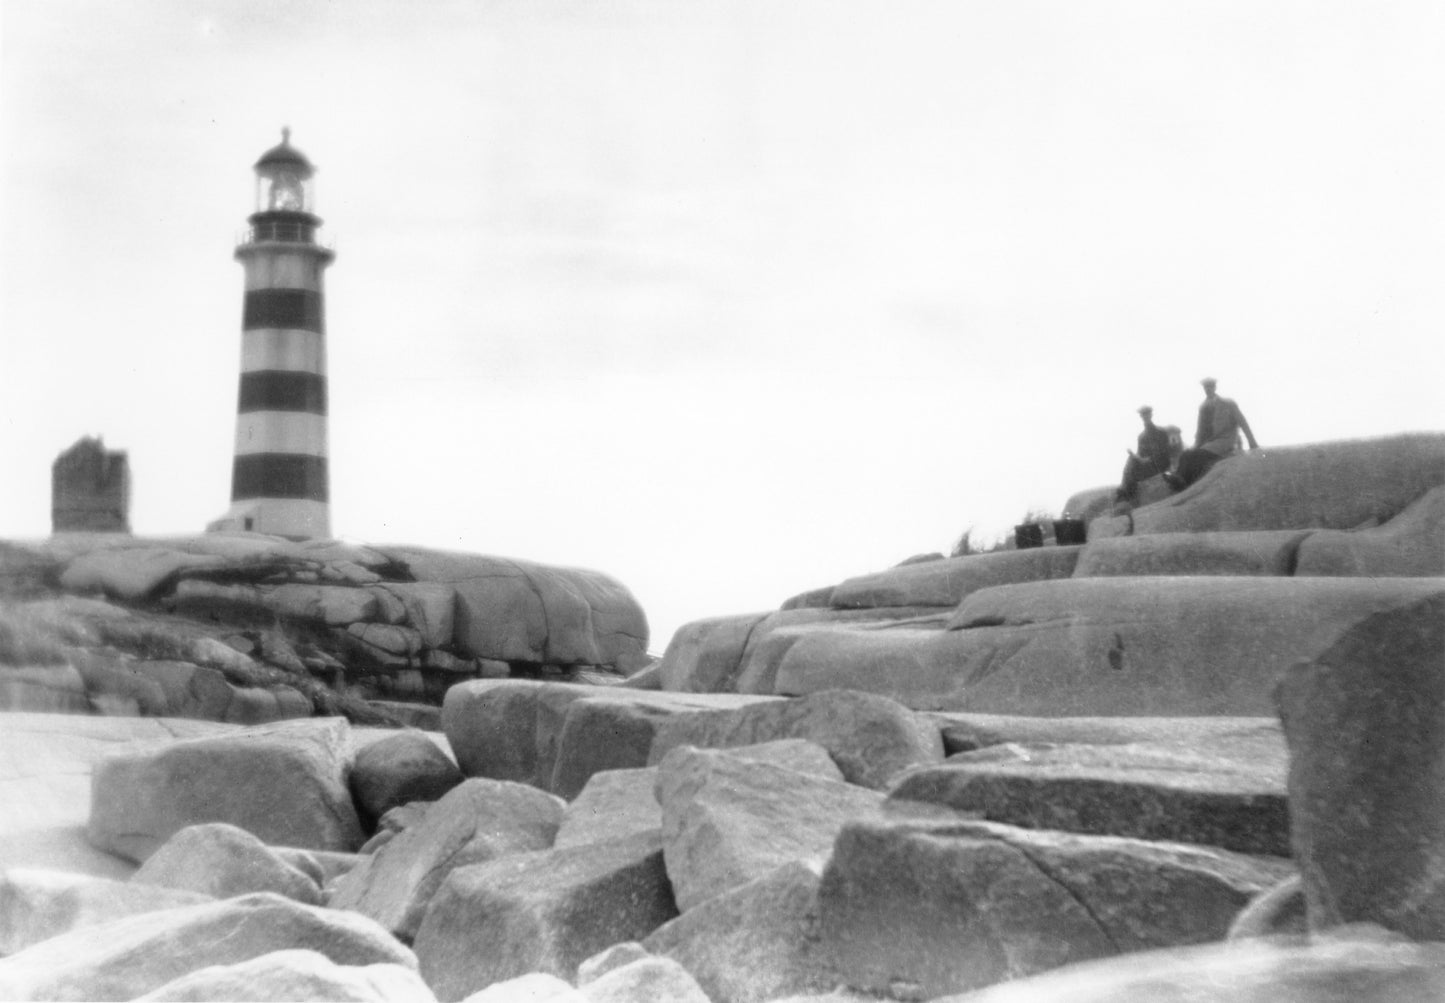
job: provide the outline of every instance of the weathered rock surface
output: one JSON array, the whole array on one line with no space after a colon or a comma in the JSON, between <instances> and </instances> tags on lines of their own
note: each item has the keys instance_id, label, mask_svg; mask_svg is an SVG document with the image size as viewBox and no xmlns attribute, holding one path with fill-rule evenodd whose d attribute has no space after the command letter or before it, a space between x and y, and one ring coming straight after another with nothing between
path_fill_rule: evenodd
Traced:
<instances>
[{"instance_id":1,"label":"weathered rock surface","mask_svg":"<svg viewBox=\"0 0 1445 1003\"><path fill-rule=\"evenodd\" d=\"M1321 530L1310 534L1300 546L1295 574L1317 576L1387 577L1410 576L1428 577L1445 575L1445 487L1436 487L1427 492L1397 516L1378 527L1348 531Z\"/></svg>"},{"instance_id":2,"label":"weathered rock surface","mask_svg":"<svg viewBox=\"0 0 1445 1003\"><path fill-rule=\"evenodd\" d=\"M1042 717L942 712L926 715L941 727L946 755L952 755L1010 743L1039 744L1183 746L1195 752L1277 771L1282 777L1287 763L1287 750L1278 717Z\"/></svg>"},{"instance_id":3,"label":"weathered rock surface","mask_svg":"<svg viewBox=\"0 0 1445 1003\"><path fill-rule=\"evenodd\" d=\"M196 892L213 898L230 898L250 893L272 892L309 905L323 905L319 882L287 862L248 831L221 822L184 827L147 858L131 879L132 883Z\"/></svg>"},{"instance_id":4,"label":"weathered rock surface","mask_svg":"<svg viewBox=\"0 0 1445 1003\"><path fill-rule=\"evenodd\" d=\"M1183 492L1132 512L1132 533L1137 534L1303 529L1308 528L1350 530L1367 523L1385 523L1432 489L1445 484L1445 433L1417 433L1369 439L1340 441L1259 450L1238 455L1216 465L1206 476Z\"/></svg>"},{"instance_id":5,"label":"weathered rock surface","mask_svg":"<svg viewBox=\"0 0 1445 1003\"><path fill-rule=\"evenodd\" d=\"M662 861L661 840L655 832L616 842L514 855L454 871L444 883L427 911L414 943L423 976L440 1000L458 1000L491 984L532 972L545 972L565 979L572 976L580 962L615 942L642 939L677 913Z\"/></svg>"},{"instance_id":6,"label":"weathered rock surface","mask_svg":"<svg viewBox=\"0 0 1445 1003\"><path fill-rule=\"evenodd\" d=\"M198 893L131 883L60 871L21 868L0 871L0 956L12 954L30 945L82 927L96 925L139 913L150 912L209 901L209 897Z\"/></svg>"},{"instance_id":7,"label":"weathered rock surface","mask_svg":"<svg viewBox=\"0 0 1445 1003\"><path fill-rule=\"evenodd\" d=\"M1312 534L1307 530L1191 533L1164 533L1093 540L1083 547L1072 576L1077 578L1100 577L1192 576L1287 576L1293 573L1301 543Z\"/></svg>"},{"instance_id":8,"label":"weathered rock surface","mask_svg":"<svg viewBox=\"0 0 1445 1003\"><path fill-rule=\"evenodd\" d=\"M608 665L627 673L646 664L647 624L642 609L624 586L599 572L573 568L550 567L527 561L389 546L381 551L407 568L416 579L449 584L456 590L455 642L465 653L478 657L534 663Z\"/></svg>"},{"instance_id":9,"label":"weathered rock surface","mask_svg":"<svg viewBox=\"0 0 1445 1003\"><path fill-rule=\"evenodd\" d=\"M769 614L754 613L704 619L686 623L674 633L660 662L661 688L669 691L728 692L736 689L736 678L741 668L743 652L754 630Z\"/></svg>"},{"instance_id":10,"label":"weathered rock surface","mask_svg":"<svg viewBox=\"0 0 1445 1003\"><path fill-rule=\"evenodd\" d=\"M1426 579L1297 579L1250 577L1078 578L995 588L973 594L953 613L950 631L906 629L838 630L803 637L785 656L777 677L778 693L803 694L835 687L877 692L917 708L1051 716L1128 715L1263 715L1271 712L1273 680L1289 664L1318 654L1353 624L1374 613L1405 605L1430 593L1434 586Z\"/></svg>"},{"instance_id":11,"label":"weathered rock surface","mask_svg":"<svg viewBox=\"0 0 1445 1003\"><path fill-rule=\"evenodd\" d=\"M584 960L578 967L575 981L578 986L583 986L615 970L633 962L652 956L650 952L638 941L625 941L613 945Z\"/></svg>"},{"instance_id":12,"label":"weathered rock surface","mask_svg":"<svg viewBox=\"0 0 1445 1003\"><path fill-rule=\"evenodd\" d=\"M263 893L228 900L140 914L78 930L41 942L0 961L0 999L28 999L131 1000L205 966L234 964L284 949L314 949L339 965L396 964L415 969L415 956L374 923L354 914L302 905L280 896Z\"/></svg>"},{"instance_id":13,"label":"weathered rock surface","mask_svg":"<svg viewBox=\"0 0 1445 1003\"><path fill-rule=\"evenodd\" d=\"M1048 547L972 555L919 564L911 564L848 580L835 587L829 602L836 608L915 607L953 607L973 592L998 585L1066 578L1073 574L1082 547Z\"/></svg>"},{"instance_id":14,"label":"weathered rock surface","mask_svg":"<svg viewBox=\"0 0 1445 1003\"><path fill-rule=\"evenodd\" d=\"M965 995L943 997L935 1003L1222 1003L1431 1003L1445 997L1445 947L1437 943L1417 944L1370 939L1352 940L1341 939L1308 944L1256 942L1245 944L1207 945L1150 952L1074 966Z\"/></svg>"},{"instance_id":15,"label":"weathered rock surface","mask_svg":"<svg viewBox=\"0 0 1445 1003\"><path fill-rule=\"evenodd\" d=\"M189 973L138 998L143 1003L166 1001L214 1001L218 1003L241 999L263 1003L308 1000L345 1001L349 1003L431 1003L435 998L415 970L392 962L366 965L338 965L316 950L280 950L238 964L211 966Z\"/></svg>"},{"instance_id":16,"label":"weathered rock surface","mask_svg":"<svg viewBox=\"0 0 1445 1003\"><path fill-rule=\"evenodd\" d=\"M1283 757L1256 760L1207 754L1191 748L1166 745L1007 745L956 755L944 764L910 770L889 792L892 800L926 802L980 815L985 819L1023 827L1207 844L1247 853L1290 856L1290 843Z\"/></svg>"},{"instance_id":17,"label":"weathered rock surface","mask_svg":"<svg viewBox=\"0 0 1445 1003\"><path fill-rule=\"evenodd\" d=\"M1445 703L1445 582L1436 581L1436 593L1414 604L1378 614L1363 621L1312 662L1293 666L1280 683L1280 712L1291 753L1289 787L1294 854L1299 863L1312 929L1354 922L1374 922L1418 940L1445 940Z\"/></svg>"},{"instance_id":18,"label":"weathered rock surface","mask_svg":"<svg viewBox=\"0 0 1445 1003\"><path fill-rule=\"evenodd\" d=\"M367 745L356 754L349 781L354 803L368 829L373 828L376 821L390 809L415 801L436 801L465 779L457 766L432 740L417 732L401 732Z\"/></svg>"},{"instance_id":19,"label":"weathered rock surface","mask_svg":"<svg viewBox=\"0 0 1445 1003\"><path fill-rule=\"evenodd\" d=\"M415 936L427 906L448 875L459 868L482 863L510 854L546 849L552 845L564 808L562 800L532 787L501 781L471 778L437 801L416 824L409 826L335 882L329 904L333 907L353 910L371 918L407 941Z\"/></svg>"},{"instance_id":20,"label":"weathered rock surface","mask_svg":"<svg viewBox=\"0 0 1445 1003\"><path fill-rule=\"evenodd\" d=\"M581 988L581 995L591 1003L689 1003L711 1003L709 998L685 968L669 958L653 957L637 960L605 974Z\"/></svg>"},{"instance_id":21,"label":"weathered rock surface","mask_svg":"<svg viewBox=\"0 0 1445 1003\"><path fill-rule=\"evenodd\" d=\"M205 822L225 822L246 829L267 843L325 850L351 851L361 844L361 830L345 781L349 749L346 721L331 719L270 725L221 736L183 740L147 749L122 749L95 763L87 838L96 847L139 862L182 828Z\"/></svg>"},{"instance_id":22,"label":"weathered rock surface","mask_svg":"<svg viewBox=\"0 0 1445 1003\"><path fill-rule=\"evenodd\" d=\"M659 765L656 795L663 812L663 838L667 872L679 907L685 911L712 897L767 874L788 862L825 859L837 834L848 821L878 816L883 796L873 791L764 763L749 763L725 752L681 747L670 752Z\"/></svg>"},{"instance_id":23,"label":"weathered rock surface","mask_svg":"<svg viewBox=\"0 0 1445 1003\"><path fill-rule=\"evenodd\" d=\"M443 702L443 726L463 774L526 783L549 789L558 770L578 791L588 776L600 770L645 767L652 736L662 716L708 710L731 709L774 698L720 694L671 693L610 687L509 680L479 680L452 686ZM574 727L568 747L568 764L561 766L563 731L574 703L592 699L610 704L587 715L586 727ZM609 724L619 729L616 735L607 734ZM601 727L601 738L591 729Z\"/></svg>"},{"instance_id":24,"label":"weathered rock surface","mask_svg":"<svg viewBox=\"0 0 1445 1003\"><path fill-rule=\"evenodd\" d=\"M1203 942L1223 937L1230 920L1252 896L1278 879L1288 866L1199 847L1118 838L1031 831L982 822L886 823L852 823L841 833L819 888L820 931L832 969L854 988L922 999L1016 978L1090 958L1172 944Z\"/></svg>"},{"instance_id":25,"label":"weathered rock surface","mask_svg":"<svg viewBox=\"0 0 1445 1003\"><path fill-rule=\"evenodd\" d=\"M736 709L679 715L662 722L652 743L648 762L657 763L671 750L685 744L701 748L724 748L788 738L803 738L826 748L848 782L882 790L901 770L942 759L943 748L938 725L891 700L872 694L836 690L814 693L795 700L760 703Z\"/></svg>"},{"instance_id":26,"label":"weathered rock surface","mask_svg":"<svg viewBox=\"0 0 1445 1003\"><path fill-rule=\"evenodd\" d=\"M795 862L705 901L660 927L642 945L648 950L675 960L691 973L713 1003L754 1003L793 994L831 988L834 980L821 954L817 931L818 870L803 862Z\"/></svg>"},{"instance_id":27,"label":"weathered rock surface","mask_svg":"<svg viewBox=\"0 0 1445 1003\"><path fill-rule=\"evenodd\" d=\"M567 805L554 845L560 847L603 841L660 829L662 825L662 813L654 794L658 770L653 768L605 771L593 774L579 795ZM801 772L839 781L844 778L827 751L820 746L802 739L792 739L728 748L728 753L745 760L767 762Z\"/></svg>"}]
</instances>

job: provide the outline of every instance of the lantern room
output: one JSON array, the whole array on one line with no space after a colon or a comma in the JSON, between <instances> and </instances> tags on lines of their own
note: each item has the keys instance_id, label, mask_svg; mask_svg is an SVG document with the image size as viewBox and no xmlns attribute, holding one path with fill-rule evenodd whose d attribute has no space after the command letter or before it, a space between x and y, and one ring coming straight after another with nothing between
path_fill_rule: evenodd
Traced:
<instances>
[{"instance_id":1,"label":"lantern room","mask_svg":"<svg viewBox=\"0 0 1445 1003\"><path fill-rule=\"evenodd\" d=\"M314 213L314 169L304 155L289 144L290 129L282 129L282 143L264 153L255 165L256 179L256 213L309 213Z\"/></svg>"}]
</instances>

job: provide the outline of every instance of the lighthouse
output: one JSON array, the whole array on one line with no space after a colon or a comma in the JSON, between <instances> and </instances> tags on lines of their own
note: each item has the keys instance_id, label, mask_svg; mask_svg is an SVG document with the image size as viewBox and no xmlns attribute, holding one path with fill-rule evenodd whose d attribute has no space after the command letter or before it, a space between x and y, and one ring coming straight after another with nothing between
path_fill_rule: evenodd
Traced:
<instances>
[{"instance_id":1,"label":"lighthouse","mask_svg":"<svg viewBox=\"0 0 1445 1003\"><path fill-rule=\"evenodd\" d=\"M209 528L216 530L246 530L295 538L325 537L330 535L326 367L323 276L335 253L315 239L321 219L314 214L314 167L290 142L289 129L282 129L282 143L266 151L255 164L255 210L234 255L244 268L241 359L230 510Z\"/></svg>"}]
</instances>

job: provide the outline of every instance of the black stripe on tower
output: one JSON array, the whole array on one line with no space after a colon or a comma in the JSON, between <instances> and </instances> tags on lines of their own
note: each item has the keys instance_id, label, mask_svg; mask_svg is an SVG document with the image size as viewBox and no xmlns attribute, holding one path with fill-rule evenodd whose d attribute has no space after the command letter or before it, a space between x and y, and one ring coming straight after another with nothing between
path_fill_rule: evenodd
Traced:
<instances>
[{"instance_id":1,"label":"black stripe on tower","mask_svg":"<svg viewBox=\"0 0 1445 1003\"><path fill-rule=\"evenodd\" d=\"M324 334L323 301L322 294L314 290L286 288L249 289L245 294L243 313L243 330L267 328L307 330Z\"/></svg>"},{"instance_id":2,"label":"black stripe on tower","mask_svg":"<svg viewBox=\"0 0 1445 1003\"><path fill-rule=\"evenodd\" d=\"M235 456L233 468L232 501L242 501L254 498L302 499L321 502L328 502L328 465L325 457L296 454L272 453L259 453Z\"/></svg>"},{"instance_id":3,"label":"black stripe on tower","mask_svg":"<svg viewBox=\"0 0 1445 1003\"><path fill-rule=\"evenodd\" d=\"M326 378L320 374L290 370L257 370L242 373L240 379L238 413L261 411L303 412L323 416L327 414L327 391Z\"/></svg>"}]
</instances>

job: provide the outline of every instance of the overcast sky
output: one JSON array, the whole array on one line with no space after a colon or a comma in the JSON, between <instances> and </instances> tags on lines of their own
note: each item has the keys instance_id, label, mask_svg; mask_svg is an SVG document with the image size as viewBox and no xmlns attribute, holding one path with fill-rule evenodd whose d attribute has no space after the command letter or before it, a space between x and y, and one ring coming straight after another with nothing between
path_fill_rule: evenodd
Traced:
<instances>
[{"instance_id":1,"label":"overcast sky","mask_svg":"<svg viewBox=\"0 0 1445 1003\"><path fill-rule=\"evenodd\" d=\"M0 0L3 89L3 329L0 333L0 537L47 534L51 459L85 433L129 452L137 533L194 532L228 508L243 274L230 255L253 201L251 165L286 126L318 169L318 208L339 255L327 278L333 531L354 540L423 544L597 568L623 580L650 613L658 652L679 623L700 617L772 608L790 595L950 546L965 528L1000 537L1029 510L1059 512L1070 493L1116 480L1143 403L1190 433L1205 374L1240 403L1265 447L1445 426L1445 7L1433 2L958 2L954 0L531 0L512 2L173 0Z\"/></svg>"}]
</instances>

